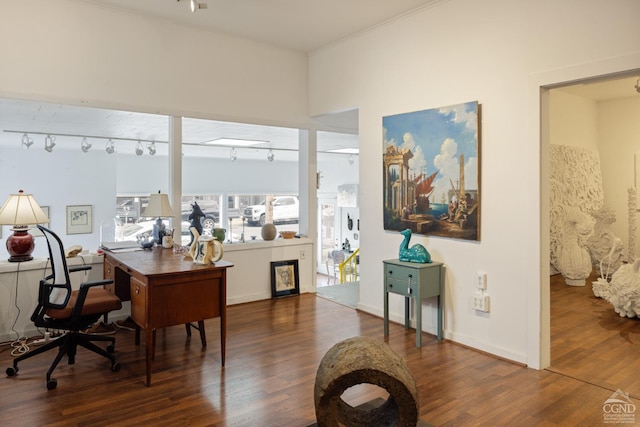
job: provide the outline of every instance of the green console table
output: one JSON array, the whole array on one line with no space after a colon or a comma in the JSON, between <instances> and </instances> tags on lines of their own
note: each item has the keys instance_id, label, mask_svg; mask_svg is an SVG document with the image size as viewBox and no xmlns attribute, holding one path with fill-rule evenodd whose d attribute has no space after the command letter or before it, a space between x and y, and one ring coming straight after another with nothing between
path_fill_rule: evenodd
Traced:
<instances>
[{"instance_id":1,"label":"green console table","mask_svg":"<svg viewBox=\"0 0 640 427\"><path fill-rule=\"evenodd\" d=\"M437 340L443 340L444 282L444 264L440 262L418 263L405 262L395 259L383 261L384 265L384 336L389 336L388 311L389 293L399 294L405 296L405 330L410 328L410 309L409 304L413 297L416 320L416 347L421 347L422 309L421 299L429 297L437 297Z\"/></svg>"}]
</instances>

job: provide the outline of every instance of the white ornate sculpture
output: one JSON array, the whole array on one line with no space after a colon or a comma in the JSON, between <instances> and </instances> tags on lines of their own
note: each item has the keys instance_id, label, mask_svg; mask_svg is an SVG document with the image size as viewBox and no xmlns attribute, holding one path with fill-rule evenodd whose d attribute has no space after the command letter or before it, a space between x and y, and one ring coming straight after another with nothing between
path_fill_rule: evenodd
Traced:
<instances>
[{"instance_id":1,"label":"white ornate sculpture","mask_svg":"<svg viewBox=\"0 0 640 427\"><path fill-rule=\"evenodd\" d=\"M616 237L612 229L612 225L616 220L615 214L613 210L604 206L590 214L596 219L593 232L587 241L588 249L594 266L598 275L602 278L603 274L601 267L606 256L607 258L604 265L607 269L607 281L612 273L619 268L623 261L623 243L619 238L616 244L616 255L610 253L614 245L614 241Z\"/></svg>"},{"instance_id":2,"label":"white ornate sculpture","mask_svg":"<svg viewBox=\"0 0 640 427\"><path fill-rule=\"evenodd\" d=\"M581 212L588 213L603 206L604 197L599 152L595 150L554 144L550 146L550 158L551 162L550 179L551 188L550 203L550 235L551 251L550 255L551 273L555 274L559 272L557 251L561 246L561 239L564 233L565 219L570 208L578 208Z\"/></svg>"},{"instance_id":3,"label":"white ornate sculpture","mask_svg":"<svg viewBox=\"0 0 640 427\"><path fill-rule=\"evenodd\" d=\"M633 264L624 264L613 274L608 293L604 294L604 298L613 305L615 312L622 317L636 317L640 312L640 260L636 260Z\"/></svg>"},{"instance_id":4,"label":"white ornate sculpture","mask_svg":"<svg viewBox=\"0 0 640 427\"><path fill-rule=\"evenodd\" d=\"M576 208L570 208L566 213L563 231L557 251L557 266L560 272L564 277L567 284L573 286L584 286L592 270L592 266L591 257L588 251L585 243L592 231L593 227L593 219Z\"/></svg>"},{"instance_id":5,"label":"white ornate sculpture","mask_svg":"<svg viewBox=\"0 0 640 427\"><path fill-rule=\"evenodd\" d=\"M622 264L623 252L623 244L621 238L614 238L612 246L608 254L604 257L601 260L598 264L600 273L600 277L591 285L595 296L604 298L608 297L610 289L609 280Z\"/></svg>"}]
</instances>

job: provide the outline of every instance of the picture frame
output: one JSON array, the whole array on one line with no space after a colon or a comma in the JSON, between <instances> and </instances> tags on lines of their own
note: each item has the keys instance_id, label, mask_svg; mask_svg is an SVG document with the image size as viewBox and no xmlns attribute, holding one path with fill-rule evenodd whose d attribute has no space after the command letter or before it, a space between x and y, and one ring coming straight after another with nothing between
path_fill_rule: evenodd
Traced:
<instances>
[{"instance_id":1,"label":"picture frame","mask_svg":"<svg viewBox=\"0 0 640 427\"><path fill-rule=\"evenodd\" d=\"M480 241L481 173L481 105L477 100L464 103L383 117L383 205L384 231L399 231L409 229L416 234L474 241Z\"/></svg>"},{"instance_id":2,"label":"picture frame","mask_svg":"<svg viewBox=\"0 0 640 427\"><path fill-rule=\"evenodd\" d=\"M92 205L70 205L66 207L66 222L67 228L66 232L68 235L75 234L88 234L92 233Z\"/></svg>"},{"instance_id":3,"label":"picture frame","mask_svg":"<svg viewBox=\"0 0 640 427\"><path fill-rule=\"evenodd\" d=\"M29 227L29 233L35 237L41 237L45 235L38 229L36 225L34 225ZM40 206L43 211L50 220L50 210L49 206ZM50 227L50 222L46 222L48 223L44 223L38 224L48 228Z\"/></svg>"},{"instance_id":4,"label":"picture frame","mask_svg":"<svg viewBox=\"0 0 640 427\"><path fill-rule=\"evenodd\" d=\"M271 262L271 282L272 298L276 298L286 296L297 295L300 293L299 284L299 279L298 260L290 260L286 261L281 261Z\"/></svg>"}]
</instances>

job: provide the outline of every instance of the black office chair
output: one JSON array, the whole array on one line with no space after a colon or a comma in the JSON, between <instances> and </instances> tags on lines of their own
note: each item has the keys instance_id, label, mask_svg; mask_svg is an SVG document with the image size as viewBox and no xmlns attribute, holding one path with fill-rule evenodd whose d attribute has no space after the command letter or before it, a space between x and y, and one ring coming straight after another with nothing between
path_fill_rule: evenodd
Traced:
<instances>
[{"instance_id":1,"label":"black office chair","mask_svg":"<svg viewBox=\"0 0 640 427\"><path fill-rule=\"evenodd\" d=\"M110 280L82 283L78 290L72 290L69 273L91 269L91 266L67 267L63 245L59 237L49 229L38 225L47 240L51 264L52 274L40 281L37 307L30 318L38 328L66 331L61 337L52 340L44 345L14 359L12 367L7 368L6 375L11 376L17 375L19 362L58 347L58 352L46 375L47 389L51 390L56 388L58 380L50 378L52 373L62 358L67 355L69 364L74 364L77 346L83 347L107 358L111 361L111 370L117 372L121 367L112 354L115 348L115 338L82 333L107 313L121 308L121 301L102 286L113 282ZM105 350L97 346L93 341L106 341L110 343Z\"/></svg>"}]
</instances>

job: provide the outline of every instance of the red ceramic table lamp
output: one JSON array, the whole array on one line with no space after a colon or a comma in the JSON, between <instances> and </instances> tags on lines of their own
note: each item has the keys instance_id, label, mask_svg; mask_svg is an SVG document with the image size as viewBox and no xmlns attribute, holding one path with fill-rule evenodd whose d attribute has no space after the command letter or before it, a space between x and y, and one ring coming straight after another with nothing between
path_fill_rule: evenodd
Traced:
<instances>
[{"instance_id":1,"label":"red ceramic table lamp","mask_svg":"<svg viewBox=\"0 0 640 427\"><path fill-rule=\"evenodd\" d=\"M12 225L13 234L8 237L6 241L6 247L10 257L7 261L14 262L18 262L29 261L33 259L31 255L35 247L34 237L28 233L29 225L45 223L49 223L49 219L40 207L31 194L26 194L21 190L16 194L11 194L0 210L0 225Z\"/></svg>"}]
</instances>

